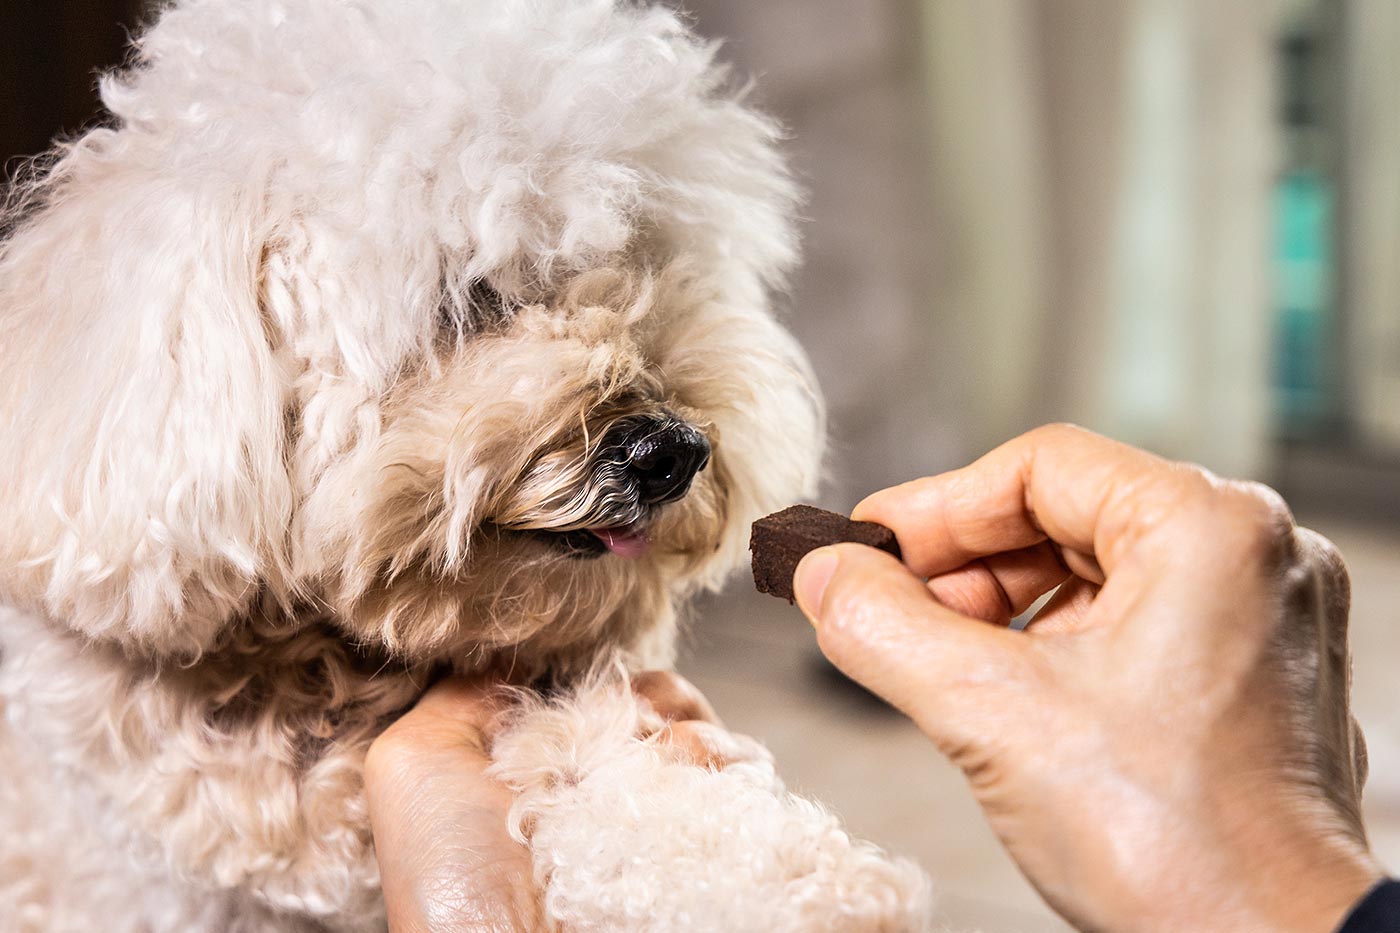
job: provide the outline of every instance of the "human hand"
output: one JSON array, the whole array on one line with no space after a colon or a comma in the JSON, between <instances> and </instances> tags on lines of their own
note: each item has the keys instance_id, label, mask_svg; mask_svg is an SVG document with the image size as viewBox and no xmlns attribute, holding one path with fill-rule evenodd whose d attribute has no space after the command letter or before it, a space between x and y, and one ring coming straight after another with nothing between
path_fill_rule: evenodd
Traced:
<instances>
[{"instance_id":1,"label":"human hand","mask_svg":"<svg viewBox=\"0 0 1400 933\"><path fill-rule=\"evenodd\" d=\"M1098 930L1331 930L1381 874L1367 849L1359 812L1366 754L1349 711L1348 580L1339 553L1323 538L1296 526L1276 493L1256 485L1220 480L1195 467L1167 461L1075 428L1053 425L1024 435L962 470L884 490L862 501L852 516L894 529L906 562L855 544L819 549L802 560L794 580L799 603L816 628L821 648L839 668L904 711L964 772L993 829L1046 901L1079 928ZM1023 633L1008 629L1008 621L1058 585L1059 589Z\"/></svg>"},{"instance_id":2,"label":"human hand","mask_svg":"<svg viewBox=\"0 0 1400 933\"><path fill-rule=\"evenodd\" d=\"M366 791L389 923L393 933L538 930L544 927L529 851L509 833L507 817L513 798L509 789L488 775L490 744L511 694L489 682L453 678L440 682L371 745L365 764ZM668 744L696 765L721 767L727 761L728 742L710 706L694 687L674 672L650 671L633 677L632 691L658 715L646 719L659 727L654 740Z\"/></svg>"}]
</instances>

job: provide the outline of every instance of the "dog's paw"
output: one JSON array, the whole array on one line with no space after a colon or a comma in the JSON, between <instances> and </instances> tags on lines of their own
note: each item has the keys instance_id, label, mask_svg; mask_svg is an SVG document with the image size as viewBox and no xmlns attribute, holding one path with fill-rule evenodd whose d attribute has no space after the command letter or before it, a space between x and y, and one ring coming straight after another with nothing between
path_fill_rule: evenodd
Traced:
<instances>
[{"instance_id":1,"label":"dog's paw","mask_svg":"<svg viewBox=\"0 0 1400 933\"><path fill-rule=\"evenodd\" d=\"M927 928L932 899L928 879L911 861L889 857L872 844L851 837L836 818L817 803L787 792L766 750L753 739L731 733L709 718L668 718L654 703L641 701L622 677L600 678L562 697L526 702L493 743L494 774L518 793L511 815L514 831L530 844L548 918L564 930L918 930Z\"/></svg>"}]
</instances>

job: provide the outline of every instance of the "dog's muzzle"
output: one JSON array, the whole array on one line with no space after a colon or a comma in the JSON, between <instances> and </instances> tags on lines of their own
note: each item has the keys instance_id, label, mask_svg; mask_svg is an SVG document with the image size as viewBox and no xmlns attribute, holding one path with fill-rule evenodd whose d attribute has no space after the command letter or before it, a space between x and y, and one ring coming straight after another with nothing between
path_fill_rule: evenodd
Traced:
<instances>
[{"instance_id":1,"label":"dog's muzzle","mask_svg":"<svg viewBox=\"0 0 1400 933\"><path fill-rule=\"evenodd\" d=\"M636 558L645 553L649 545L647 529L653 510L685 497L698 473L708 464L712 449L703 432L669 412L664 411L631 417L614 424L603 438L590 473L602 508L597 522L586 527L557 533L557 537L575 556L596 556L610 552L621 557Z\"/></svg>"}]
</instances>

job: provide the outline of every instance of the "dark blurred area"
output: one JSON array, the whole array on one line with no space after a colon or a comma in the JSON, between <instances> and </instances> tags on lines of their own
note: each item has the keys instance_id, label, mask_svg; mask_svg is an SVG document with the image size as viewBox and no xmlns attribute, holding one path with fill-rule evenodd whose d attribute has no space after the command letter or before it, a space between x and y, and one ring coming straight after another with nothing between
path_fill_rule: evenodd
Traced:
<instances>
[{"instance_id":1,"label":"dark blurred area","mask_svg":"<svg viewBox=\"0 0 1400 933\"><path fill-rule=\"evenodd\" d=\"M139 22L144 4L138 0L47 0L41 3L16 2L4 4L0 12L0 151L7 159L42 153L56 136L72 134L100 117L95 83L99 72L120 64L125 57L130 33Z\"/></svg>"}]
</instances>

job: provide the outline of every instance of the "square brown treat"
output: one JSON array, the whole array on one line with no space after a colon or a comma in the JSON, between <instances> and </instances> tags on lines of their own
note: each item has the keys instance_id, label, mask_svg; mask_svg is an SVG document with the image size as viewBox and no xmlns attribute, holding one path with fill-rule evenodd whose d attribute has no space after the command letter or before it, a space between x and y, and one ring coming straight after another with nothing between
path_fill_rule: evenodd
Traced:
<instances>
[{"instance_id":1,"label":"square brown treat","mask_svg":"<svg viewBox=\"0 0 1400 933\"><path fill-rule=\"evenodd\" d=\"M880 524L852 521L844 516L806 505L796 505L760 519L752 525L750 546L754 581L758 591L794 601L793 574L802 557L818 547L841 542L860 543L883 550L900 559L901 553L894 533Z\"/></svg>"}]
</instances>

